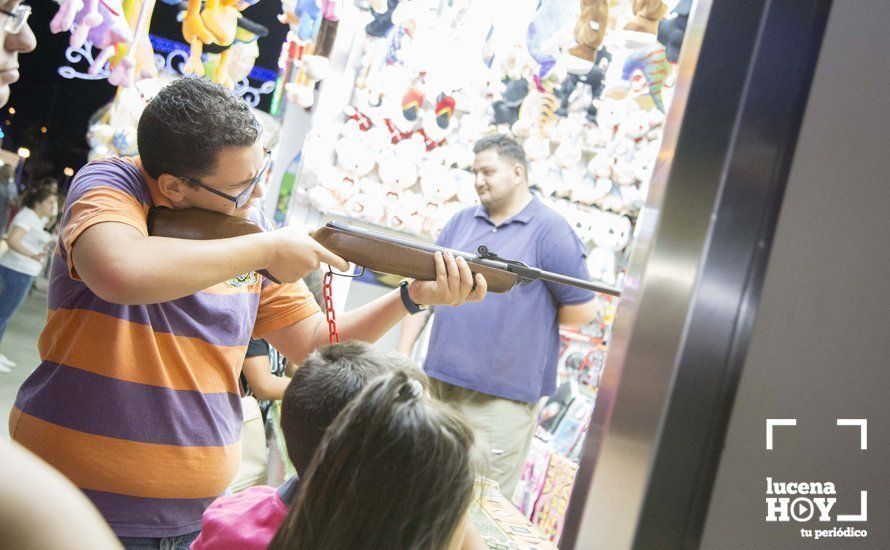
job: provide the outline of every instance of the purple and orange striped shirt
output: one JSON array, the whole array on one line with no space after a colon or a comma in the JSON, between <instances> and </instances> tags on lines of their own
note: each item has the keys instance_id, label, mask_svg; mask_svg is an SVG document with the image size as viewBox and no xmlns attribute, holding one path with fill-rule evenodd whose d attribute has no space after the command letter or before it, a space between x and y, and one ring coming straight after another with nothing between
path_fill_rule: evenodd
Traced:
<instances>
[{"instance_id":1,"label":"purple and orange striped shirt","mask_svg":"<svg viewBox=\"0 0 890 550\"><path fill-rule=\"evenodd\" d=\"M237 381L249 339L300 321L320 310L304 284L274 285L255 272L166 303L133 306L110 303L99 298L78 278L71 259L72 246L85 229L102 222L124 223L147 235L146 216L151 204L170 205L131 159L109 159L90 163L76 175L68 195L49 288L47 324L39 339L40 365L21 387L9 419L11 436L68 476L97 506L118 536L169 537L200 530L202 512L232 482L239 464L242 415Z\"/></svg>"}]
</instances>

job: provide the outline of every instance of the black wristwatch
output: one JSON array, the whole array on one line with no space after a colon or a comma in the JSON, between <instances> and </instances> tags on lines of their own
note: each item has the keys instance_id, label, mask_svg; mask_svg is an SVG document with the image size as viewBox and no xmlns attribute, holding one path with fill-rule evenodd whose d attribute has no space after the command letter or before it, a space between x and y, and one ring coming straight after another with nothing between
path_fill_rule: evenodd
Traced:
<instances>
[{"instance_id":1,"label":"black wristwatch","mask_svg":"<svg viewBox=\"0 0 890 550\"><path fill-rule=\"evenodd\" d=\"M426 309L426 307L415 303L411 298L408 291L408 287L409 281L403 280L400 284L400 294L402 302L409 314L413 315Z\"/></svg>"}]
</instances>

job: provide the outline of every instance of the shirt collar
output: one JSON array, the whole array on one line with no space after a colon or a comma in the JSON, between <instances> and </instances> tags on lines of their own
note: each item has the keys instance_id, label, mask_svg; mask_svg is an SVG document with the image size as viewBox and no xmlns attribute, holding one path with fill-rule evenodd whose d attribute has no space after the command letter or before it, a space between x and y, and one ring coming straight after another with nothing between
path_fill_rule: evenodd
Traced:
<instances>
[{"instance_id":1,"label":"shirt collar","mask_svg":"<svg viewBox=\"0 0 890 550\"><path fill-rule=\"evenodd\" d=\"M530 222L539 209L542 204L536 196L532 196L531 200L520 212L509 218L500 224L502 226L515 222L526 224ZM494 225L486 208L481 204L476 206L474 216L485 220Z\"/></svg>"}]
</instances>

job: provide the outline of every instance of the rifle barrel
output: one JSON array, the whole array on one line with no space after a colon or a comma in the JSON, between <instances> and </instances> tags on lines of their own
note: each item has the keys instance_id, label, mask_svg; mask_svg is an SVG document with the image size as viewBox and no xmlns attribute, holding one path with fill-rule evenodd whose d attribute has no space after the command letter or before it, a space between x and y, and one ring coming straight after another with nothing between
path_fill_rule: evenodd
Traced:
<instances>
[{"instance_id":1,"label":"rifle barrel","mask_svg":"<svg viewBox=\"0 0 890 550\"><path fill-rule=\"evenodd\" d=\"M612 296L619 297L621 293L619 289L602 284L575 278L563 275L544 271L540 271L538 278L542 280L549 281L561 284L573 286Z\"/></svg>"}]
</instances>

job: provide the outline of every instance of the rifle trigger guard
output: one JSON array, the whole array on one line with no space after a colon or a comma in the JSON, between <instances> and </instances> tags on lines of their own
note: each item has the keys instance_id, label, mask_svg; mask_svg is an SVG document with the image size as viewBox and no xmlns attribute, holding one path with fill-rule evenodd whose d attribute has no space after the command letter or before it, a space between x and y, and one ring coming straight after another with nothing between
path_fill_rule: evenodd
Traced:
<instances>
[{"instance_id":1,"label":"rifle trigger guard","mask_svg":"<svg viewBox=\"0 0 890 550\"><path fill-rule=\"evenodd\" d=\"M364 266L356 265L359 269L358 273L351 274L341 273L334 272L332 268L328 265L328 271L334 276L344 277L351 278L357 278L363 276L365 272Z\"/></svg>"}]
</instances>

